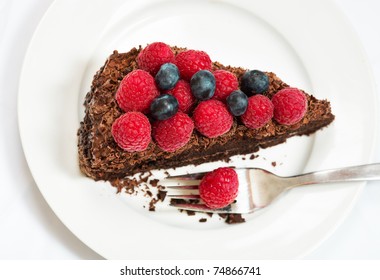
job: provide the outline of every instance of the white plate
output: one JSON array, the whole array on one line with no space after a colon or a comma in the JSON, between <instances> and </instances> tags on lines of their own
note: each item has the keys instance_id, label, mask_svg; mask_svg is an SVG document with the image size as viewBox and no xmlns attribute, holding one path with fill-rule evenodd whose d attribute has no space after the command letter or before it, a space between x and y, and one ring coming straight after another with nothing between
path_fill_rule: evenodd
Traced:
<instances>
[{"instance_id":1,"label":"white plate","mask_svg":"<svg viewBox=\"0 0 380 280\"><path fill-rule=\"evenodd\" d=\"M115 190L108 183L96 182L83 176L78 169L76 133L83 115L83 99L90 86L92 76L113 50L126 51L133 47L155 41L162 41L175 45L204 50L215 60L236 66L273 71L290 84L314 93L319 98L330 99L336 119L332 125L310 137L297 137L280 146L264 150L258 159L251 163L247 160L235 160L270 169L281 174L292 174L301 172L370 162L377 126L377 113L374 85L361 49L350 28L332 1L253 1L249 0L231 1L156 1L140 0L78 1L72 2L59 0L52 5L37 29L26 56L20 84L19 107L20 134L28 163L36 182L45 198L55 213L75 235L90 247L106 258L115 259L283 259L298 258L308 253L333 232L350 210L363 184L359 183L329 185L292 190L272 206L258 213L246 217L247 223L236 225L226 225L215 216L204 223L197 222L203 215L191 217L166 207L159 207L155 213L143 208L148 203L145 197L130 197L125 194L115 194Z\"/></svg>"}]
</instances>

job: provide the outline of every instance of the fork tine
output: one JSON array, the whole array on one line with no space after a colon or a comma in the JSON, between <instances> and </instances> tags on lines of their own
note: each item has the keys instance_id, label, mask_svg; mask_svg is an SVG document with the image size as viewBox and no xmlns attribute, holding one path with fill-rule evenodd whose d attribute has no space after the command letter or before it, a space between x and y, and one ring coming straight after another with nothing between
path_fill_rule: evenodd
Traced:
<instances>
[{"instance_id":1,"label":"fork tine","mask_svg":"<svg viewBox=\"0 0 380 280\"><path fill-rule=\"evenodd\" d=\"M175 185L171 186L165 186L166 189L170 191L171 190L196 190L198 189L198 185Z\"/></svg>"},{"instance_id":2,"label":"fork tine","mask_svg":"<svg viewBox=\"0 0 380 280\"><path fill-rule=\"evenodd\" d=\"M173 203L169 205L176 208L177 208L181 210L193 211L198 212L215 213L224 214L228 214L232 213L232 209L233 208L229 207L218 209L212 209L207 206L204 204L184 203Z\"/></svg>"},{"instance_id":3,"label":"fork tine","mask_svg":"<svg viewBox=\"0 0 380 280\"><path fill-rule=\"evenodd\" d=\"M209 173L207 172L202 172L198 173L194 173L182 175L170 176L169 176L164 179L171 180L199 180L203 178L205 174Z\"/></svg>"},{"instance_id":4,"label":"fork tine","mask_svg":"<svg viewBox=\"0 0 380 280\"><path fill-rule=\"evenodd\" d=\"M214 210L208 207L204 204L185 203L184 203L170 203L170 206L185 210L196 211L212 212Z\"/></svg>"},{"instance_id":5,"label":"fork tine","mask_svg":"<svg viewBox=\"0 0 380 280\"><path fill-rule=\"evenodd\" d=\"M198 200L200 199L200 195L192 195L194 194L184 195L171 194L167 195L169 198L174 199L185 199L194 200Z\"/></svg>"}]
</instances>

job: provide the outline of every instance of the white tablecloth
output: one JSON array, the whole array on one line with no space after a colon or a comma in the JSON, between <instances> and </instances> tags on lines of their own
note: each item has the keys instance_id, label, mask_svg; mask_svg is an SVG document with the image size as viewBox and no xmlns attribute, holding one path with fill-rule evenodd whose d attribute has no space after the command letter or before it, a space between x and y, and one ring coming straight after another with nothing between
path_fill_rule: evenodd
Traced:
<instances>
[{"instance_id":1,"label":"white tablecloth","mask_svg":"<svg viewBox=\"0 0 380 280\"><path fill-rule=\"evenodd\" d=\"M17 118L17 97L20 72L27 47L34 31L38 23L53 0L0 0L0 117L1 121L0 130L0 252L0 259L100 259L102 258L76 238L62 223L47 204L38 189L31 175L24 157L19 136ZM380 259L380 182L373 182L367 184L363 192L349 215L333 234L305 259ZM376 80L380 85L380 2L376 0L331 0L336 2L356 30L366 52ZM375 161L380 162L380 148L376 149Z\"/></svg>"}]
</instances>

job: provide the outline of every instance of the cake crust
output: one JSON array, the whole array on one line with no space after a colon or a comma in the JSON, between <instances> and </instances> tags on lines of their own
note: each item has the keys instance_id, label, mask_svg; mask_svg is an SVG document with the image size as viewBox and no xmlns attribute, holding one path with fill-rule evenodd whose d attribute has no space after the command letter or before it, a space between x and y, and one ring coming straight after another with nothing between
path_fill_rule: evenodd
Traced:
<instances>
[{"instance_id":1,"label":"cake crust","mask_svg":"<svg viewBox=\"0 0 380 280\"><path fill-rule=\"evenodd\" d=\"M227 160L232 156L239 154L246 154L255 152L262 148L273 146L286 141L286 139L295 135L308 135L329 124L334 120L330 104L327 100L319 100L305 92L308 102L308 109L303 119L296 124L291 126L281 125L272 120L263 127L258 129L250 129L243 125L238 118L234 118L234 122L230 131L216 138L207 138L194 130L190 140L185 146L174 152L166 152L162 150L152 141L146 150L139 152L128 152L121 149L113 139L111 132L112 123L123 113L116 103L115 96L119 84L125 75L138 68L136 58L141 49L134 48L126 53L119 53L115 51L95 75L90 90L87 94L84 102L85 110L85 116L78 131L78 143L79 165L82 172L95 180L113 180L154 169L164 169L221 160ZM263 94L270 98L278 91L289 86L273 73L267 71L270 83L269 89ZM213 70L222 69L235 73L239 80L246 70L239 67L225 66L217 62L213 62ZM173 51L177 53L183 49L172 47Z\"/></svg>"}]
</instances>

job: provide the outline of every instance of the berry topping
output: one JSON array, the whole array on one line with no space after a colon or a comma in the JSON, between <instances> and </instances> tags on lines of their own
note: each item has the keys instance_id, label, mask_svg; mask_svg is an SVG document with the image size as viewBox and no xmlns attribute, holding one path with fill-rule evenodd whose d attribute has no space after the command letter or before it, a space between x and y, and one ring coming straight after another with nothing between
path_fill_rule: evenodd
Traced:
<instances>
[{"instance_id":1,"label":"berry topping","mask_svg":"<svg viewBox=\"0 0 380 280\"><path fill-rule=\"evenodd\" d=\"M207 100L211 98L214 94L215 90L215 78L213 74L209 71L207 70L200 70L193 75L190 81L190 84L191 90L193 94L197 99L202 100Z\"/></svg>"},{"instance_id":2,"label":"berry topping","mask_svg":"<svg viewBox=\"0 0 380 280\"><path fill-rule=\"evenodd\" d=\"M177 67L177 66L172 63L164 63L160 68L155 77L155 80L159 89L164 90L169 90L173 88L174 88L179 79L179 71Z\"/></svg>"},{"instance_id":3,"label":"berry topping","mask_svg":"<svg viewBox=\"0 0 380 280\"><path fill-rule=\"evenodd\" d=\"M269 85L269 79L266 73L262 72L258 70L251 70L244 73L241 79L241 90L249 96L265 92L268 89Z\"/></svg>"},{"instance_id":4,"label":"berry topping","mask_svg":"<svg viewBox=\"0 0 380 280\"><path fill-rule=\"evenodd\" d=\"M263 95L258 94L248 98L248 106L246 111L241 117L242 122L249 128L255 129L259 128L263 126L269 122L273 116L273 105L270 99Z\"/></svg>"},{"instance_id":5,"label":"berry topping","mask_svg":"<svg viewBox=\"0 0 380 280\"><path fill-rule=\"evenodd\" d=\"M156 42L146 46L142 51L138 54L137 61L139 68L148 72L154 76L159 70L162 64L167 63L175 63L175 56L170 46L164 43L160 42Z\"/></svg>"},{"instance_id":6,"label":"berry topping","mask_svg":"<svg viewBox=\"0 0 380 280\"><path fill-rule=\"evenodd\" d=\"M199 187L200 197L209 208L215 209L222 208L227 206L233 202L237 196L239 183L237 174L235 170L231 168L226 167L222 168L219 168L205 175L201 181Z\"/></svg>"},{"instance_id":7,"label":"berry topping","mask_svg":"<svg viewBox=\"0 0 380 280\"><path fill-rule=\"evenodd\" d=\"M215 92L213 98L218 100L225 101L227 97L233 91L238 89L239 85L236 75L228 71L224 70L217 70L213 72L216 81L216 85Z\"/></svg>"},{"instance_id":8,"label":"berry topping","mask_svg":"<svg viewBox=\"0 0 380 280\"><path fill-rule=\"evenodd\" d=\"M153 125L153 130L152 134L158 146L163 150L169 152L173 152L187 144L192 134L194 128L194 124L191 118L187 114L179 112L172 117L166 120L160 121L156 121Z\"/></svg>"},{"instance_id":9,"label":"berry topping","mask_svg":"<svg viewBox=\"0 0 380 280\"><path fill-rule=\"evenodd\" d=\"M120 84L118 89L116 93L116 99L118 104L120 108L126 112L131 111L139 111L144 113L148 113L150 104L153 100L153 99L159 95L159 92L155 84L154 78L147 72L140 69L138 69L131 72L124 77Z\"/></svg>"},{"instance_id":10,"label":"berry topping","mask_svg":"<svg viewBox=\"0 0 380 280\"><path fill-rule=\"evenodd\" d=\"M229 109L231 113L235 116L240 116L245 113L246 110L248 105L248 98L245 93L244 93L240 90L235 90L227 97L226 102Z\"/></svg>"},{"instance_id":11,"label":"berry topping","mask_svg":"<svg viewBox=\"0 0 380 280\"><path fill-rule=\"evenodd\" d=\"M214 138L224 134L229 131L232 125L233 121L233 117L229 112L226 106L220 101L211 99L206 101L200 102L194 111L193 116L195 127L200 133L209 138Z\"/></svg>"},{"instance_id":12,"label":"berry topping","mask_svg":"<svg viewBox=\"0 0 380 280\"><path fill-rule=\"evenodd\" d=\"M274 118L278 123L288 125L292 125L300 121L304 116L307 110L307 99L304 93L300 90L296 88L285 88L277 92L273 97L272 101L274 105Z\"/></svg>"},{"instance_id":13,"label":"berry topping","mask_svg":"<svg viewBox=\"0 0 380 280\"><path fill-rule=\"evenodd\" d=\"M168 94L163 94L153 100L150 106L150 112L153 118L157 120L165 120L173 116L177 113L178 109L178 103L177 99L173 96Z\"/></svg>"},{"instance_id":14,"label":"berry topping","mask_svg":"<svg viewBox=\"0 0 380 280\"><path fill-rule=\"evenodd\" d=\"M191 91L190 84L184 80L179 80L175 87L166 93L173 95L178 100L179 106L179 110L185 113L188 113L195 102L195 98L192 94Z\"/></svg>"},{"instance_id":15,"label":"berry topping","mask_svg":"<svg viewBox=\"0 0 380 280\"><path fill-rule=\"evenodd\" d=\"M200 70L212 70L212 63L210 58L207 53L202 51L192 50L187 50L177 54L176 59L176 64L179 69L181 77L186 80L189 81L194 74Z\"/></svg>"},{"instance_id":16,"label":"berry topping","mask_svg":"<svg viewBox=\"0 0 380 280\"><path fill-rule=\"evenodd\" d=\"M134 152L141 151L145 150L148 146L151 140L151 126L149 121L147 117L143 114L139 112L127 112L114 121L111 130L113 137L115 141L119 146L121 148L129 152Z\"/></svg>"}]
</instances>

